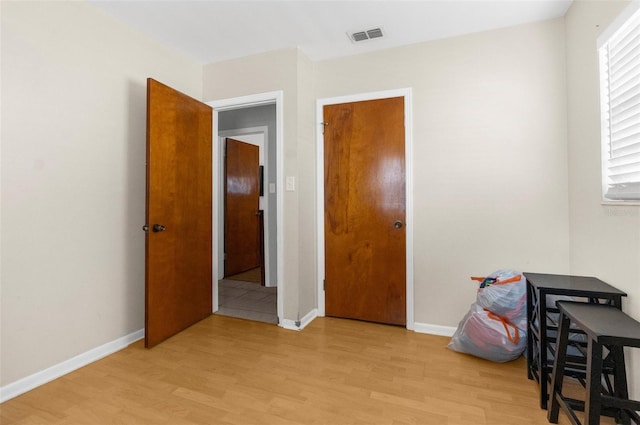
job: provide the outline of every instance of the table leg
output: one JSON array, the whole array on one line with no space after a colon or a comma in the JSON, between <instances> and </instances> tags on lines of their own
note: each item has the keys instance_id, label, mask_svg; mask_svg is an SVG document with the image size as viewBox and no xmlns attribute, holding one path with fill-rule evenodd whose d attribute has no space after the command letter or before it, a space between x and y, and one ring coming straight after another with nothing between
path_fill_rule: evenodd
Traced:
<instances>
[{"instance_id":1,"label":"table leg","mask_svg":"<svg viewBox=\"0 0 640 425\"><path fill-rule=\"evenodd\" d=\"M534 362L533 334L532 329L534 325L533 309L533 297L534 297L532 285L527 280L526 285L526 293L527 301L526 305L527 311L527 346L526 350L527 372L527 378L531 381L534 377L532 370Z\"/></svg>"},{"instance_id":2,"label":"table leg","mask_svg":"<svg viewBox=\"0 0 640 425\"><path fill-rule=\"evenodd\" d=\"M537 303L538 307L538 319L539 339L538 344L540 387L540 407L547 410L549 394L548 388L549 384L549 372L547 366L547 329L546 322L547 318L546 297L546 293L539 290Z\"/></svg>"}]
</instances>

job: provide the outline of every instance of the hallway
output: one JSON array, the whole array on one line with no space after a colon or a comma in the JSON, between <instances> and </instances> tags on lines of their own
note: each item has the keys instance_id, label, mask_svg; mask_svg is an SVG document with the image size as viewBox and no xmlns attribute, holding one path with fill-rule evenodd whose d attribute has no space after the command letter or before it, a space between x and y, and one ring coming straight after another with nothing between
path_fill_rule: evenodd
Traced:
<instances>
[{"instance_id":1,"label":"hallway","mask_svg":"<svg viewBox=\"0 0 640 425\"><path fill-rule=\"evenodd\" d=\"M225 279L219 280L219 311L215 314L275 324L278 324L277 311L277 287L264 287L257 283Z\"/></svg>"}]
</instances>

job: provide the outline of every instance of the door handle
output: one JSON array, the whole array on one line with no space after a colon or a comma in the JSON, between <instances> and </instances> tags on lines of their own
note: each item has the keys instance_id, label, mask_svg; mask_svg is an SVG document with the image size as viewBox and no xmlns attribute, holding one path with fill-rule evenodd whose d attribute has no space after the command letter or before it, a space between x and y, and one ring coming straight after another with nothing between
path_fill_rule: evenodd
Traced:
<instances>
[{"instance_id":1,"label":"door handle","mask_svg":"<svg viewBox=\"0 0 640 425\"><path fill-rule=\"evenodd\" d=\"M398 220L394 222L394 227L397 229L401 229L403 226L403 222L400 220Z\"/></svg>"},{"instance_id":2,"label":"door handle","mask_svg":"<svg viewBox=\"0 0 640 425\"><path fill-rule=\"evenodd\" d=\"M165 230L165 226L160 224L154 224L152 228L152 231L155 233L161 232Z\"/></svg>"}]
</instances>

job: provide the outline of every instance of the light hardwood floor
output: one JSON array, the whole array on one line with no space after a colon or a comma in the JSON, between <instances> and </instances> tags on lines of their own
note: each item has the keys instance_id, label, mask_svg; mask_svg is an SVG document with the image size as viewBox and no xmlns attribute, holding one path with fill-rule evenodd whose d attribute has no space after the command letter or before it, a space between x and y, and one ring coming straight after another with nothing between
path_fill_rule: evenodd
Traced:
<instances>
[{"instance_id":1,"label":"light hardwood floor","mask_svg":"<svg viewBox=\"0 0 640 425\"><path fill-rule=\"evenodd\" d=\"M330 318L318 318L301 332L285 330L274 325L214 315L150 350L144 349L141 341L119 352L0 405L0 424L364 424L438 424L483 425L547 424L546 412L538 408L537 384L526 379L524 358L505 364L495 364L446 349L449 338L420 334L397 327ZM568 424L566 418L561 415L560 424Z\"/></svg>"}]
</instances>

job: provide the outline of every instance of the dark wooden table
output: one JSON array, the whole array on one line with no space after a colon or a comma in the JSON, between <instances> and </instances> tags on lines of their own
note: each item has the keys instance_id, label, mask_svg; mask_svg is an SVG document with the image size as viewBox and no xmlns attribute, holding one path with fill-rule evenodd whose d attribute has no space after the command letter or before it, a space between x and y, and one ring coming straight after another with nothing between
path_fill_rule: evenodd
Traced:
<instances>
[{"instance_id":1,"label":"dark wooden table","mask_svg":"<svg viewBox=\"0 0 640 425\"><path fill-rule=\"evenodd\" d=\"M559 312L551 296L570 297L575 301L610 305L620 310L622 305L621 298L627 294L608 284L594 277L531 273L524 273L527 283L527 379L535 379L540 385L540 405L541 409L547 409L549 394L549 381L553 366L553 354L555 350L555 336L558 329L557 318ZM551 332L553 337L548 337Z\"/></svg>"}]
</instances>

